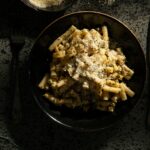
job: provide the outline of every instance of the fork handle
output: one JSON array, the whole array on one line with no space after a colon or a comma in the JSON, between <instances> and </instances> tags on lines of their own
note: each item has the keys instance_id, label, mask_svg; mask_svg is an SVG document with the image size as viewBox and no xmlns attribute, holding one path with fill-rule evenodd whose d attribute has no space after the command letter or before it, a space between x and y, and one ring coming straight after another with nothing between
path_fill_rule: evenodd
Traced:
<instances>
[{"instance_id":1,"label":"fork handle","mask_svg":"<svg viewBox=\"0 0 150 150\"><path fill-rule=\"evenodd\" d=\"M147 64L148 70L147 68L148 74L148 79L147 77L148 85L148 101L150 97L150 92L149 94L150 88L150 17L149 19L148 29L147 36L147 41L146 56ZM149 129L150 131L150 102L148 102L148 107L146 119L146 123L147 129Z\"/></svg>"},{"instance_id":2,"label":"fork handle","mask_svg":"<svg viewBox=\"0 0 150 150\"><path fill-rule=\"evenodd\" d=\"M9 107L10 105L8 112L9 112L8 116L9 114L9 118L15 122L19 121L21 117L21 110L20 97L19 82L19 67L18 63L19 59L19 53L17 54L18 53L14 54L13 53L10 67L10 76L11 74L10 79L10 102Z\"/></svg>"}]
</instances>

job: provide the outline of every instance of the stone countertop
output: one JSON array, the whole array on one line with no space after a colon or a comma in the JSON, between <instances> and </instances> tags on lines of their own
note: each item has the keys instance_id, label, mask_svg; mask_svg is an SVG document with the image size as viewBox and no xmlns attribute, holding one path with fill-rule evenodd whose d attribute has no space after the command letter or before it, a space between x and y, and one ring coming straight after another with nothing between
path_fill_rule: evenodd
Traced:
<instances>
[{"instance_id":1,"label":"stone countertop","mask_svg":"<svg viewBox=\"0 0 150 150\"><path fill-rule=\"evenodd\" d=\"M150 150L150 133L145 128L145 118L146 114L148 97L146 88L141 100L128 116L127 116L119 123L114 127L106 131L102 131L98 133L89 133L91 134L71 132L61 128L61 127L51 124L48 119L39 109L32 98L31 93L28 87L28 82L26 72L27 65L26 64L30 50L33 44L35 38L44 27L55 18L64 14L81 10L91 10L103 12L111 15L119 19L129 27L136 35L145 53L146 50L146 44L147 30L150 13L150 7L141 0L126 0L122 1L116 0L116 2L112 7L103 5L102 0L79 0L70 8L64 12L58 13L56 14L36 12L28 8L18 1L14 0L11 3L7 0L0 6L0 56L0 105L0 150L50 150L67 150L65 149L80 150ZM9 125L5 118L6 105L9 98L9 71L11 56L9 41L8 37L10 33L16 33L25 37L25 45L20 54L20 85L23 116L23 120L19 125Z\"/></svg>"}]
</instances>

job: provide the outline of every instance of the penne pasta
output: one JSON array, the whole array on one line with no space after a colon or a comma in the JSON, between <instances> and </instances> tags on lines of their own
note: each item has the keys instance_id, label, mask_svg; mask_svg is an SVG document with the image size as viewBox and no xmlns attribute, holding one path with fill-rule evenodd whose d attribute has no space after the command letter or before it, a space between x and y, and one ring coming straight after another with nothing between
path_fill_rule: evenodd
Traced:
<instances>
[{"instance_id":1,"label":"penne pasta","mask_svg":"<svg viewBox=\"0 0 150 150\"><path fill-rule=\"evenodd\" d=\"M116 93L116 94L120 92L122 90L120 88L108 86L109 85L104 85L103 90L106 92Z\"/></svg>"},{"instance_id":2,"label":"penne pasta","mask_svg":"<svg viewBox=\"0 0 150 150\"><path fill-rule=\"evenodd\" d=\"M123 83L122 85L123 85L125 91L128 96L133 97L135 94L132 90Z\"/></svg>"},{"instance_id":3,"label":"penne pasta","mask_svg":"<svg viewBox=\"0 0 150 150\"><path fill-rule=\"evenodd\" d=\"M47 73L46 73L38 85L38 87L42 89L47 89L45 90L49 89L47 87L47 82L49 78L49 74Z\"/></svg>"},{"instance_id":4,"label":"penne pasta","mask_svg":"<svg viewBox=\"0 0 150 150\"><path fill-rule=\"evenodd\" d=\"M45 93L43 96L54 104L59 106L63 104L64 102L64 100L61 100L57 98L49 93Z\"/></svg>"},{"instance_id":5,"label":"penne pasta","mask_svg":"<svg viewBox=\"0 0 150 150\"><path fill-rule=\"evenodd\" d=\"M120 97L123 101L127 100L127 96L125 90L125 89L122 83L119 85L121 86Z\"/></svg>"},{"instance_id":6,"label":"penne pasta","mask_svg":"<svg viewBox=\"0 0 150 150\"><path fill-rule=\"evenodd\" d=\"M114 107L113 106L109 106L108 109L109 112L114 112Z\"/></svg>"},{"instance_id":7,"label":"penne pasta","mask_svg":"<svg viewBox=\"0 0 150 150\"><path fill-rule=\"evenodd\" d=\"M103 91L102 98L103 100L108 101L110 96L109 93L110 92Z\"/></svg>"},{"instance_id":8,"label":"penne pasta","mask_svg":"<svg viewBox=\"0 0 150 150\"><path fill-rule=\"evenodd\" d=\"M107 26L102 26L102 28L103 40L108 41L109 41L108 31Z\"/></svg>"},{"instance_id":9,"label":"penne pasta","mask_svg":"<svg viewBox=\"0 0 150 150\"><path fill-rule=\"evenodd\" d=\"M52 54L52 60L50 66L49 73L46 73L45 75L38 85L38 87L45 90L44 97L50 101L54 104L58 106L65 106L71 109L73 109L77 107L82 109L83 111L87 111L90 109L97 109L103 111L114 112L116 106L118 102L125 101L130 97L132 97L136 94L125 84L124 79L130 80L134 73L135 72L126 65L126 58L122 51L121 47L116 47L116 45L110 48L109 35L107 26L104 26L100 29L78 29L72 25L71 27L53 42L49 47ZM52 91L50 94L50 89Z\"/></svg>"},{"instance_id":10,"label":"penne pasta","mask_svg":"<svg viewBox=\"0 0 150 150\"><path fill-rule=\"evenodd\" d=\"M118 101L120 97L119 94L115 94L115 95L111 97L111 99L114 103L118 103L116 102Z\"/></svg>"},{"instance_id":11,"label":"penne pasta","mask_svg":"<svg viewBox=\"0 0 150 150\"><path fill-rule=\"evenodd\" d=\"M76 27L72 25L66 32L59 37L50 45L49 49L50 51L54 50L56 46L57 46L65 39L72 33L76 30Z\"/></svg>"}]
</instances>

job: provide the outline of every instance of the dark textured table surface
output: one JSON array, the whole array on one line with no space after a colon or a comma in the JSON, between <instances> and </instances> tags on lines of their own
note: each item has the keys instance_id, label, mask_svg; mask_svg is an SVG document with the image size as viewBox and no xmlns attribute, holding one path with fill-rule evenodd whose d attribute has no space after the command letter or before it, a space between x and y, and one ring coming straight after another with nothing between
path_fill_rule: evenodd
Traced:
<instances>
[{"instance_id":1,"label":"dark textured table surface","mask_svg":"<svg viewBox=\"0 0 150 150\"><path fill-rule=\"evenodd\" d=\"M30 92L26 72L28 55L36 37L43 28L54 19L64 14L81 10L93 10L107 13L119 19L129 27L136 35L145 53L146 50L146 42L148 22L150 15L150 8L147 2L136 0L117 0L113 6L107 6L102 4L104 0L79 0L70 8L64 12L58 13L57 14L36 12L26 7L20 2L16 0L8 1L10 0L1 1L0 10L0 150L22 150L20 149L29 150L67 150L65 149L80 150L150 150L150 131L147 131L145 127L145 120L148 101L147 88L145 88L143 96L138 104L131 113L113 128L97 133L85 134L87 133L76 133L65 130L60 127L53 124L44 116L35 103ZM19 65L20 81L21 98L23 115L23 119L20 124L14 126L8 123L5 118L6 106L7 103L10 98L9 93L9 80L10 76L9 72L11 57L10 47L8 38L10 34L15 34L13 33L21 35L25 38L25 44L20 54L20 61Z\"/></svg>"}]
</instances>

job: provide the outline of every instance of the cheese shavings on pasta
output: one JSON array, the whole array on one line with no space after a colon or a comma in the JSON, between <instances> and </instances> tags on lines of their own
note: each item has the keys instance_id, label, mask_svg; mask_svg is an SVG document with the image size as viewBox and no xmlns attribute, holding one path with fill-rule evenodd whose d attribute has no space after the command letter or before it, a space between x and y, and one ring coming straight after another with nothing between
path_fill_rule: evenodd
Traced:
<instances>
[{"instance_id":1,"label":"cheese shavings on pasta","mask_svg":"<svg viewBox=\"0 0 150 150\"><path fill-rule=\"evenodd\" d=\"M54 55L50 66L50 72L45 74L45 75L39 84L40 88L45 90L44 98L46 98L56 105L60 106L63 105L70 108L74 108L79 107L86 111L90 109L97 109L102 111L106 111L113 112L117 103L121 101L126 101L128 97L133 97L135 93L127 86L123 79L130 80L134 73L135 72L126 65L126 58L119 46L114 49L110 49L110 41L107 26L102 26L102 28L94 29L78 29L74 26L71 26L68 30L54 41L49 47L50 52Z\"/></svg>"}]
</instances>

